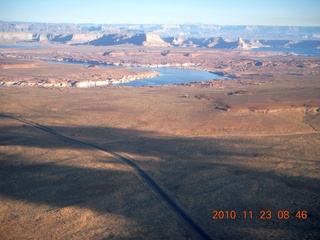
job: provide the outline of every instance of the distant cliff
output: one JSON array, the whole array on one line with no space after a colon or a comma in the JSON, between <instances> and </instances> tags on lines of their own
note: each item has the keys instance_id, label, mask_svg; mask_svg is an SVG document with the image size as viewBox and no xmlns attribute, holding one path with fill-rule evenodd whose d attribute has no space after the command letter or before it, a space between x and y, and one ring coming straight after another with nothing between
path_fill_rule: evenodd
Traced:
<instances>
[{"instance_id":1,"label":"distant cliff","mask_svg":"<svg viewBox=\"0 0 320 240\"><path fill-rule=\"evenodd\" d=\"M152 47L190 47L205 48L228 49L237 49L242 50L261 47L296 48L305 48L320 49L320 27L294 27L240 26L193 25L175 25L171 27L167 25L95 25L55 24L33 23L10 23L0 22L0 44L17 44L28 43L51 44L84 45L105 46L127 44ZM232 38L227 38L232 33ZM268 32L268 38L264 35ZM172 35L167 36L170 32Z\"/></svg>"},{"instance_id":2,"label":"distant cliff","mask_svg":"<svg viewBox=\"0 0 320 240\"><path fill-rule=\"evenodd\" d=\"M18 32L0 32L0 42L4 43L9 42L29 41L35 40L34 39L34 35L32 33Z\"/></svg>"},{"instance_id":3,"label":"distant cliff","mask_svg":"<svg viewBox=\"0 0 320 240\"><path fill-rule=\"evenodd\" d=\"M195 25L189 24L116 24L62 24L36 23L4 22L0 22L0 32L24 32L41 34L66 35L82 33L97 33L102 35L115 34L133 34L146 33L157 34L162 37L172 37L177 38L182 35L185 38L209 38L215 36L217 36L234 41L240 36L245 39L282 40L320 40L320 26L316 27L300 26L252 26L247 25L235 26L212 25L206 24L199 24Z\"/></svg>"},{"instance_id":4,"label":"distant cliff","mask_svg":"<svg viewBox=\"0 0 320 240\"><path fill-rule=\"evenodd\" d=\"M250 49L250 45L246 43L245 42L240 36L237 41L228 41L220 37L202 38L190 38L184 39L180 37L176 39L174 38L165 38L165 42L166 40L174 46L179 47L198 47L207 48L228 49Z\"/></svg>"},{"instance_id":5,"label":"distant cliff","mask_svg":"<svg viewBox=\"0 0 320 240\"><path fill-rule=\"evenodd\" d=\"M77 33L73 34L62 34L52 37L54 36L50 35L47 37L51 38L50 41L55 42L57 42L67 44L79 44L86 43L93 40L97 39L101 37L101 34L97 33Z\"/></svg>"},{"instance_id":6,"label":"distant cliff","mask_svg":"<svg viewBox=\"0 0 320 240\"><path fill-rule=\"evenodd\" d=\"M90 45L101 46L115 45L126 44L131 44L141 46L150 46L165 47L170 46L170 44L161 39L159 35L155 34L111 34L107 35L104 35L94 40L88 42L86 43Z\"/></svg>"}]
</instances>

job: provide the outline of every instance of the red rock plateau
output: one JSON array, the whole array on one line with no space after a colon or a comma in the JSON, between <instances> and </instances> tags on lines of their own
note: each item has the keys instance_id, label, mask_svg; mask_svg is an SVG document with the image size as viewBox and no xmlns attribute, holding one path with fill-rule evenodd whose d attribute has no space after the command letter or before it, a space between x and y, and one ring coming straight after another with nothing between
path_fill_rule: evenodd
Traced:
<instances>
[{"instance_id":1,"label":"red rock plateau","mask_svg":"<svg viewBox=\"0 0 320 240\"><path fill-rule=\"evenodd\" d=\"M0 124L0 239L235 239L319 239L320 205L320 133L320 59L316 57L302 57L286 53L176 48L119 46L107 47L79 46L62 46L33 49L1 49ZM231 77L229 79L156 87L121 87L111 86L80 88L70 83L86 81L94 82L106 79L122 79L129 75L136 76L155 74L151 71L142 72L119 67L124 66L148 66L152 65L173 66L211 71ZM110 68L43 62L38 60L88 61L112 64L118 67Z\"/></svg>"}]
</instances>

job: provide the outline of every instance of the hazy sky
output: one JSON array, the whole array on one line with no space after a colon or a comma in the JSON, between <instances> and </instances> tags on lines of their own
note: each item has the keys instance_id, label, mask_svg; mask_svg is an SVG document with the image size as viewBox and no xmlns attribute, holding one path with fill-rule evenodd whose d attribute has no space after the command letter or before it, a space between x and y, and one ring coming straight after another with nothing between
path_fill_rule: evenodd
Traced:
<instances>
[{"instance_id":1,"label":"hazy sky","mask_svg":"<svg viewBox=\"0 0 320 240\"><path fill-rule=\"evenodd\" d=\"M61 23L75 23L120 24L124 23L137 24L155 24L178 23L236 25L273 25L320 26L320 0L214 0L125 0L16 0L0 0L0 21L15 21L38 22Z\"/></svg>"}]
</instances>

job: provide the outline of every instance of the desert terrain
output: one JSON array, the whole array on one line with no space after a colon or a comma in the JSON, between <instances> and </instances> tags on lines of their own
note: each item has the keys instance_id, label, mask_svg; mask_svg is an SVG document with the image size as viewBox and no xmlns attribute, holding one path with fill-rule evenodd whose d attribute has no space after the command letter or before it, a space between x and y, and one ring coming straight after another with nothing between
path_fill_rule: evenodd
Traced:
<instances>
[{"instance_id":1,"label":"desert terrain","mask_svg":"<svg viewBox=\"0 0 320 240\"><path fill-rule=\"evenodd\" d=\"M1 49L0 68L0 180L0 239L320 239L320 157L320 59L316 57L305 57L286 52L227 50L130 46L56 46L28 49ZM156 87L121 87L113 85L79 87L76 83L85 82L128 80L155 75L154 71L132 70L124 66L154 66L159 65L205 70L229 77L228 79L197 82ZM88 66L48 62L43 60L66 61L84 61L92 63L104 63L115 67ZM223 219L214 219L214 210L225 212ZM226 211L236 211L236 218L226 217ZM283 211L290 213L287 217L282 216Z\"/></svg>"}]
</instances>

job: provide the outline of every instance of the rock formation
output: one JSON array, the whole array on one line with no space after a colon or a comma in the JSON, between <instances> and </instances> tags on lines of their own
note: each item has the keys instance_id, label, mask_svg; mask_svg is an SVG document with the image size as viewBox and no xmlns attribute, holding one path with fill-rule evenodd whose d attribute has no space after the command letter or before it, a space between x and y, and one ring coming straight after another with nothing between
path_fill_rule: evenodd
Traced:
<instances>
[{"instance_id":1,"label":"rock formation","mask_svg":"<svg viewBox=\"0 0 320 240\"><path fill-rule=\"evenodd\" d=\"M238 44L237 42L238 46L235 48L241 50L247 50L252 48L246 43L244 41L240 36L238 39Z\"/></svg>"},{"instance_id":2,"label":"rock formation","mask_svg":"<svg viewBox=\"0 0 320 240\"><path fill-rule=\"evenodd\" d=\"M11 42L28 41L32 41L33 39L33 35L32 33L18 32L0 32L0 42L3 43Z\"/></svg>"},{"instance_id":3,"label":"rock formation","mask_svg":"<svg viewBox=\"0 0 320 240\"><path fill-rule=\"evenodd\" d=\"M5 44L9 45L26 43L55 44L84 45L105 46L126 44L130 44L140 46L166 47L170 46L181 47L189 47L246 50L252 48L266 47L287 48L290 52L290 48L316 49L320 49L320 40L319 27L303 27L295 28L293 33L291 27L281 27L249 26L224 26L215 27L192 25L171 25L175 27L170 27L163 25L120 25L64 24L28 23L12 23L0 22L0 44ZM235 35L240 36L236 41ZM295 39L293 34L298 34ZM258 35L261 39L255 39Z\"/></svg>"},{"instance_id":4,"label":"rock formation","mask_svg":"<svg viewBox=\"0 0 320 240\"><path fill-rule=\"evenodd\" d=\"M76 33L78 34L73 34L72 37L71 41L68 43L73 44L80 44L89 42L93 40L97 39L103 35L96 33Z\"/></svg>"},{"instance_id":5,"label":"rock formation","mask_svg":"<svg viewBox=\"0 0 320 240\"><path fill-rule=\"evenodd\" d=\"M166 47L170 46L170 44L161 39L159 35L157 34L144 34L146 40L143 42L142 43L143 46L151 46L162 47Z\"/></svg>"}]
</instances>

